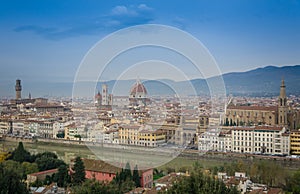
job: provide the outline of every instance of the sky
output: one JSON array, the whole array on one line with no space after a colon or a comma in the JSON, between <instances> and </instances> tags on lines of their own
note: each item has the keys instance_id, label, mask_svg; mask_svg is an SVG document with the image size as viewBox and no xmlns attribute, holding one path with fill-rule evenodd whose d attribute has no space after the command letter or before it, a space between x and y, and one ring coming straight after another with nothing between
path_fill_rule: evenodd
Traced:
<instances>
[{"instance_id":1,"label":"sky","mask_svg":"<svg viewBox=\"0 0 300 194\"><path fill-rule=\"evenodd\" d=\"M27 90L32 85L42 87L44 83L64 83L73 82L78 68L86 53L100 40L109 34L127 27L144 24L158 24L167 25L178 28L187 32L198 39L209 51L215 59L222 73L244 71L270 65L279 66L300 64L300 0L191 0L187 1L179 0L166 1L158 0L121 0L117 1L81 0L2 0L0 4L0 63L1 67L0 76L0 96L13 93L7 89L13 87L15 79L19 78L27 84ZM195 74L190 76L195 79Z\"/></svg>"}]
</instances>

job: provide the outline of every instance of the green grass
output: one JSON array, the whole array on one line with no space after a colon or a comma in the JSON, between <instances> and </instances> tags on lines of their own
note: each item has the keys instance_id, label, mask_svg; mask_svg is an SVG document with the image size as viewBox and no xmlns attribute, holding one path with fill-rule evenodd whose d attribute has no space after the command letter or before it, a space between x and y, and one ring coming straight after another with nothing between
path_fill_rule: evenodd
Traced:
<instances>
[{"instance_id":1,"label":"green grass","mask_svg":"<svg viewBox=\"0 0 300 194\"><path fill-rule=\"evenodd\" d=\"M220 166L224 164L224 161L220 161L205 159L195 159L180 157L178 157L160 167L157 168L160 170L167 171L168 167L169 169L171 168L176 170L174 171L178 171L185 168L189 170L189 172L192 168L194 163L199 162L201 166L206 169L217 166Z\"/></svg>"}]
</instances>

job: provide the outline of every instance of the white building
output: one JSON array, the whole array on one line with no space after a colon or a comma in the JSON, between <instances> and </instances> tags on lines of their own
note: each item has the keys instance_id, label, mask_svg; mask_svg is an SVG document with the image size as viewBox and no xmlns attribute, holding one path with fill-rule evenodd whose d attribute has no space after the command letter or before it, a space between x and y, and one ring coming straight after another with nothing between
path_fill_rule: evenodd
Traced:
<instances>
[{"instance_id":1,"label":"white building","mask_svg":"<svg viewBox=\"0 0 300 194\"><path fill-rule=\"evenodd\" d=\"M219 134L218 143L218 147L217 151L222 152L231 152L231 147L232 149L231 144L232 140L231 131L223 131Z\"/></svg>"},{"instance_id":2,"label":"white building","mask_svg":"<svg viewBox=\"0 0 300 194\"><path fill-rule=\"evenodd\" d=\"M38 133L40 137L47 138L53 138L53 122L51 121L38 121Z\"/></svg>"},{"instance_id":3,"label":"white building","mask_svg":"<svg viewBox=\"0 0 300 194\"><path fill-rule=\"evenodd\" d=\"M0 134L5 134L10 133L12 122L10 120L2 119L4 120L0 120Z\"/></svg>"},{"instance_id":4,"label":"white building","mask_svg":"<svg viewBox=\"0 0 300 194\"><path fill-rule=\"evenodd\" d=\"M219 138L220 130L218 129L212 129L208 131L203 133L199 134L198 141L198 150L201 151L217 151L219 146Z\"/></svg>"},{"instance_id":5,"label":"white building","mask_svg":"<svg viewBox=\"0 0 300 194\"><path fill-rule=\"evenodd\" d=\"M12 125L12 131L14 135L18 135L20 136L24 135L24 121L22 120L13 120Z\"/></svg>"},{"instance_id":6,"label":"white building","mask_svg":"<svg viewBox=\"0 0 300 194\"><path fill-rule=\"evenodd\" d=\"M284 127L264 126L257 126L253 127L234 127L231 132L232 138L232 152L251 153L261 153L266 154L285 155L289 155L290 145L290 139L289 135Z\"/></svg>"},{"instance_id":7,"label":"white building","mask_svg":"<svg viewBox=\"0 0 300 194\"><path fill-rule=\"evenodd\" d=\"M105 131L103 135L103 143L114 144L112 143L117 144L119 143L118 139L119 141L118 129L116 130Z\"/></svg>"},{"instance_id":8,"label":"white building","mask_svg":"<svg viewBox=\"0 0 300 194\"><path fill-rule=\"evenodd\" d=\"M52 134L53 132L53 138L57 138L57 134L61 134L64 133L64 126L69 125L67 124L71 124L69 122L57 121L56 120L53 124L53 129Z\"/></svg>"}]
</instances>

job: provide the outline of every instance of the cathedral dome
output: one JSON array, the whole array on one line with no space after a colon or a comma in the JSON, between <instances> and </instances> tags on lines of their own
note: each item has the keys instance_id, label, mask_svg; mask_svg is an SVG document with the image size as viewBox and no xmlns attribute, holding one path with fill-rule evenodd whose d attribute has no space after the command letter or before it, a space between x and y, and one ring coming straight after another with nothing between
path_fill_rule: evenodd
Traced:
<instances>
[{"instance_id":1,"label":"cathedral dome","mask_svg":"<svg viewBox=\"0 0 300 194\"><path fill-rule=\"evenodd\" d=\"M137 81L131 88L130 93L130 95L133 97L145 97L147 95L147 91L144 85L138 80Z\"/></svg>"},{"instance_id":2,"label":"cathedral dome","mask_svg":"<svg viewBox=\"0 0 300 194\"><path fill-rule=\"evenodd\" d=\"M96 99L102 98L102 96L99 91L95 96L95 100Z\"/></svg>"}]
</instances>

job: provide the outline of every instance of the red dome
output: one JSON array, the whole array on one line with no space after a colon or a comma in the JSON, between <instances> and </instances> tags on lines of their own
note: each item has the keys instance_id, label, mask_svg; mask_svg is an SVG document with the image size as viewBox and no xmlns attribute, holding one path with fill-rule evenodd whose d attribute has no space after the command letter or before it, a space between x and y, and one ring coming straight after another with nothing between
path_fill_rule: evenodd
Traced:
<instances>
[{"instance_id":1,"label":"red dome","mask_svg":"<svg viewBox=\"0 0 300 194\"><path fill-rule=\"evenodd\" d=\"M143 93L141 94L147 95L147 91L145 87L141 82L137 81L132 87L130 91L130 95L135 95L139 93L139 94Z\"/></svg>"},{"instance_id":2,"label":"red dome","mask_svg":"<svg viewBox=\"0 0 300 194\"><path fill-rule=\"evenodd\" d=\"M99 91L95 96L96 100L97 98L101 98L102 97Z\"/></svg>"}]
</instances>

